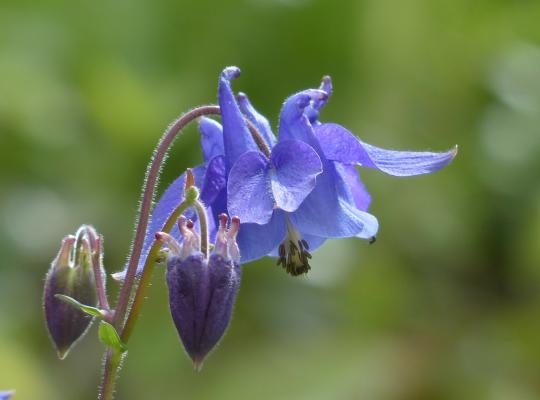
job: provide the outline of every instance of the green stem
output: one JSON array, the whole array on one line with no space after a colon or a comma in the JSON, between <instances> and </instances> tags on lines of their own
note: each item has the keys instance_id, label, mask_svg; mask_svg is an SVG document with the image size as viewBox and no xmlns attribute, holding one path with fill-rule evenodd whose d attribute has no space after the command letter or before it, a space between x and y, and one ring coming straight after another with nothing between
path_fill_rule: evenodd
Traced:
<instances>
[{"instance_id":1,"label":"green stem","mask_svg":"<svg viewBox=\"0 0 540 400\"><path fill-rule=\"evenodd\" d=\"M125 326L120 335L123 342L127 343L140 314L140 310L144 301L146 292L155 264L155 260L161 247L161 242L154 240L145 263L144 267L134 299ZM184 201L175 209L166 222L162 230L164 232L169 233L181 214L192 205Z\"/></svg>"},{"instance_id":2,"label":"green stem","mask_svg":"<svg viewBox=\"0 0 540 400\"><path fill-rule=\"evenodd\" d=\"M100 389L98 396L98 400L112 400L114 396L114 391L116 379L119 371L123 356L124 355L119 352L110 348L106 352L104 363L103 377Z\"/></svg>"},{"instance_id":3,"label":"green stem","mask_svg":"<svg viewBox=\"0 0 540 400\"><path fill-rule=\"evenodd\" d=\"M194 209L195 208L199 221L200 226L201 242L201 251L205 256L207 259L209 255L209 242L208 227L207 216L206 212L205 207L200 200L196 199L193 204Z\"/></svg>"}]
</instances>

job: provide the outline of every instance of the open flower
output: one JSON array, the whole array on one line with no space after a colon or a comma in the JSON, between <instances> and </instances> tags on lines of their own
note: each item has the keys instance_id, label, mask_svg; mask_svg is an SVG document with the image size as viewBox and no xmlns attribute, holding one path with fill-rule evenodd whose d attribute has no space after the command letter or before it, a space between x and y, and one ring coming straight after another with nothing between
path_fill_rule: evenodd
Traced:
<instances>
[{"instance_id":1,"label":"open flower","mask_svg":"<svg viewBox=\"0 0 540 400\"><path fill-rule=\"evenodd\" d=\"M264 220L247 219L251 224L243 225L243 231L239 238L240 249L248 248L246 258L256 258L269 253L279 256L279 261L289 274L297 275L308 271L310 254L306 250L313 250L318 247L328 238L335 238L355 236L370 238L377 234L378 224L376 218L364 210L351 206L344 194L336 175L335 167L325 157L318 142L314 136L312 127L305 113L306 108L316 103L325 101L329 94L321 90L311 89L295 94L287 99L281 111L279 130L279 141L276 147L283 143L295 141L304 143L317 154L322 170L316 177L316 185L304 191L305 197L288 210L273 203L271 218ZM263 203L247 193L247 188L239 182L258 178L238 173L249 161L250 153L246 153L236 161L228 176L228 209L239 215L245 223L244 214L249 214L248 210L253 208L255 202ZM256 112L245 95L239 95L240 108L251 121L262 121L264 117ZM296 158L295 152L287 154L290 160ZM300 165L299 173L305 172Z\"/></svg>"},{"instance_id":2,"label":"open flower","mask_svg":"<svg viewBox=\"0 0 540 400\"><path fill-rule=\"evenodd\" d=\"M441 153L385 150L365 143L338 124L319 122L319 114L333 91L330 77L324 77L320 88L301 91L289 97L282 107L278 128L279 140L276 139L266 118L256 111L244 94L234 95L230 81L240 75L237 67L227 67L219 77L218 97L222 118L222 124L207 118L201 118L200 127L204 164L193 169L202 189L201 197L214 221L210 237L215 240L218 217L222 212L237 215L242 219L242 229L237 237L243 263L268 255L279 256L278 262L293 276L309 271L310 252L330 238L356 237L372 240L378 231L378 220L367 212L371 199L354 166L373 168L393 176L410 176L435 172L450 163L457 153L457 148ZM153 234L181 200L182 176L167 189L155 208L146 241L151 244ZM246 124L246 117L256 126L268 151L257 145ZM170 234L178 240L182 240L180 232L174 231ZM145 262L144 251L140 266Z\"/></svg>"},{"instance_id":3,"label":"open flower","mask_svg":"<svg viewBox=\"0 0 540 400\"><path fill-rule=\"evenodd\" d=\"M323 108L332 92L332 85L329 77L325 77L319 90L310 89L294 94L286 100L281 112L279 127L279 144L295 140L303 142L316 151L323 167L322 173L316 176L316 185L294 209L287 210L273 203L271 220L263 220L269 211L271 197L268 192L253 197L251 187L241 182L268 181L253 165L256 158L252 152L247 152L238 158L228 177L228 211L241 216L244 223L238 239L246 261L269 253L280 257L280 262L287 271L294 275L309 270L308 259L302 257L302 249L318 247L328 238L353 237L372 239L377 232L378 224L376 218L366 212L370 202L370 197L354 168L355 165L373 168L394 176L409 176L434 172L446 166L456 156L456 149L441 153L425 152L409 152L386 150L364 143L340 125L321 123L319 119L319 111ZM267 136L272 137L267 120L253 108L246 96L241 94L238 98L240 110ZM250 215L256 210L261 210L258 221ZM295 154L288 154L293 159Z\"/></svg>"}]
</instances>

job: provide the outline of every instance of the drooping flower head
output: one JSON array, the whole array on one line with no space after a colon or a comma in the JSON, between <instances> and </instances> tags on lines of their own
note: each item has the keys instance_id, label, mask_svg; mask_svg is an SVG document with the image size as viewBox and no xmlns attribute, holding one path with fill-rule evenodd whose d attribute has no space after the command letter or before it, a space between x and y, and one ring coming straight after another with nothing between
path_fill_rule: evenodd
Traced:
<instances>
[{"instance_id":1,"label":"drooping flower head","mask_svg":"<svg viewBox=\"0 0 540 400\"><path fill-rule=\"evenodd\" d=\"M278 262L292 275L308 272L310 255L304 249L315 249L329 238L356 237L373 240L378 230L378 223L375 217L367 212L371 199L354 168L355 165L377 169L393 176L409 176L434 172L449 164L456 154L456 148L444 153L395 151L378 148L361 141L340 125L321 123L319 119L320 110L325 106L332 92L332 83L330 77L324 77L320 88L301 91L289 97L285 102L280 115L278 144L267 141L273 152L267 161L260 152L245 151L235 162L228 176L227 192L228 210L240 216L244 224L239 239L240 248L246 260L258 258L264 254L279 256ZM278 202L274 183L275 169L272 160L280 145L294 142L303 144L307 150L301 152L296 149L288 153L280 153L280 163L292 166L298 175L288 174L289 184L280 186L280 196L287 199L302 199L285 207ZM268 137L273 137L266 119L254 109L245 94L239 94L238 101L240 111ZM322 170L314 174L315 157L301 159L304 154L317 155ZM252 190L257 187L269 187L273 190ZM234 130L224 131L223 136L232 135ZM314 177L315 185L311 185L310 177Z\"/></svg>"},{"instance_id":2,"label":"drooping flower head","mask_svg":"<svg viewBox=\"0 0 540 400\"><path fill-rule=\"evenodd\" d=\"M356 237L373 241L378 230L378 220L368 212L371 198L356 172L355 166L372 168L393 176L410 176L435 172L449 164L458 152L456 148L440 153L385 150L365 143L337 123L322 123L318 116L332 94L332 80L325 76L319 88L301 91L287 98L281 110L277 140L267 119L254 108L245 94L233 95L231 80L237 78L241 72L235 67L224 68L219 78L218 99L221 111L221 124L209 118L202 118L199 125L204 163L194 169L197 182L202 188L201 197L212 217L210 240L215 241L220 213L238 215L243 222L238 238L242 264L269 255L278 257L278 262L290 275L298 275L309 271L310 253L331 238ZM150 246L155 232L180 201L184 176L180 176L166 191L156 206L148 232L146 248ZM258 142L254 138L245 120L250 122L259 132ZM170 234L181 242L182 236L177 229ZM142 257L141 268L146 258Z\"/></svg>"}]
</instances>

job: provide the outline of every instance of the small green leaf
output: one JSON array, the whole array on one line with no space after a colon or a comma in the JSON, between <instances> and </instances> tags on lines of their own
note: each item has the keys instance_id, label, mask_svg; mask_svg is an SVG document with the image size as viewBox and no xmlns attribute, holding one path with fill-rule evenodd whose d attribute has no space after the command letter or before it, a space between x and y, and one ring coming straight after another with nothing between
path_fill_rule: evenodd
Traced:
<instances>
[{"instance_id":1,"label":"small green leaf","mask_svg":"<svg viewBox=\"0 0 540 400\"><path fill-rule=\"evenodd\" d=\"M87 314L103 319L105 314L98 308L82 304L73 298L69 296L61 294L55 294L55 297L79 309Z\"/></svg>"},{"instance_id":2,"label":"small green leaf","mask_svg":"<svg viewBox=\"0 0 540 400\"><path fill-rule=\"evenodd\" d=\"M127 345L123 343L116 330L112 325L104 321L102 321L99 327L99 337L102 342L106 345L123 354L127 349Z\"/></svg>"}]
</instances>

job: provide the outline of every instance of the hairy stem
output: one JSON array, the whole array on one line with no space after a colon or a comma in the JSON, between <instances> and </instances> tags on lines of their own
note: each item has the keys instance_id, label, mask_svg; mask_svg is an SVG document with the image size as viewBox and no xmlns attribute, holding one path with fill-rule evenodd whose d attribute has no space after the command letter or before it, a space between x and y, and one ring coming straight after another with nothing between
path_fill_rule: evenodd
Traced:
<instances>
[{"instance_id":1,"label":"hairy stem","mask_svg":"<svg viewBox=\"0 0 540 400\"><path fill-rule=\"evenodd\" d=\"M119 296L112 323L120 334L122 341L127 343L136 324L154 266L160 244L154 241L145 263L142 275L137 286L131 307L129 307L137 270L148 225L152 205L161 168L168 150L176 137L187 124L197 118L205 115L220 114L219 106L209 105L196 108L181 116L169 126L161 138L153 154L152 159L147 168L139 210L135 234L124 280ZM121 355L109 348L105 356L102 383L99 393L98 400L109 400L113 398L115 382L122 358L127 354ZM201 248L206 255L208 251L208 228L203 205L198 200L193 204L187 204L183 203L171 214L162 231L169 232L181 213L189 206L194 206L198 211L202 234ZM252 136L262 153L269 157L271 152L266 143L254 124L250 120L245 119Z\"/></svg>"},{"instance_id":2,"label":"hairy stem","mask_svg":"<svg viewBox=\"0 0 540 400\"><path fill-rule=\"evenodd\" d=\"M137 225L131 253L129 258L127 270L123 285L119 297L115 313L114 324L117 330L121 330L122 325L125 319L135 277L143 245L146 232L153 199L157 185L161 167L164 159L170 146L178 134L188 123L201 116L220 113L219 106L203 106L194 109L181 116L172 124L167 129L160 140L147 169L139 211Z\"/></svg>"},{"instance_id":3,"label":"hairy stem","mask_svg":"<svg viewBox=\"0 0 540 400\"><path fill-rule=\"evenodd\" d=\"M114 395L114 391L115 385L116 380L122 359L123 355L117 351L110 348L106 352L104 362L103 374L100 389L98 396L98 400L109 400L113 399Z\"/></svg>"},{"instance_id":4,"label":"hairy stem","mask_svg":"<svg viewBox=\"0 0 540 400\"><path fill-rule=\"evenodd\" d=\"M127 343L130 337L134 327L138 319L140 312L154 267L156 258L161 247L161 242L154 240L145 263L144 267L127 321L120 335L123 342ZM180 216L190 205L186 202L182 202L171 214L161 230L164 232L169 233Z\"/></svg>"},{"instance_id":5,"label":"hairy stem","mask_svg":"<svg viewBox=\"0 0 540 400\"><path fill-rule=\"evenodd\" d=\"M169 126L161 138L155 150L147 169L138 215L137 226L125 277L114 314L113 324L119 333L123 331L122 326L126 318L135 280L136 272L140 257L149 220L152 203L157 185L161 167L169 148L180 131L190 122L201 116L220 113L219 106L210 105L196 108L184 114ZM108 348L105 358L102 381L98 396L98 400L109 400L113 399L115 381L122 356ZM141 300L139 299L134 313L129 328L126 332L128 338L139 314ZM150 274L148 272L144 284L138 284L138 292L145 292ZM150 268L144 268L151 270L153 266L153 259L149 256L146 267L151 264ZM143 294L135 297L144 298ZM149 264L148 260L152 260Z\"/></svg>"},{"instance_id":6,"label":"hairy stem","mask_svg":"<svg viewBox=\"0 0 540 400\"><path fill-rule=\"evenodd\" d=\"M266 143L266 142L260 133L257 128L249 119L245 118L244 119L245 123L246 122L250 132L255 142L259 148L259 149L265 156L269 158L271 154L271 151Z\"/></svg>"}]
</instances>

